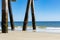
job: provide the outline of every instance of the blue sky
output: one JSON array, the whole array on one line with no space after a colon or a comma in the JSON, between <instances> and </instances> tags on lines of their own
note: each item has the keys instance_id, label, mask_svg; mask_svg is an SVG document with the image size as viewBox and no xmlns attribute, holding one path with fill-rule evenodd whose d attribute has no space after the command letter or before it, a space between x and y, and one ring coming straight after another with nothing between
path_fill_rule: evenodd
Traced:
<instances>
[{"instance_id":1,"label":"blue sky","mask_svg":"<svg viewBox=\"0 0 60 40\"><path fill-rule=\"evenodd\" d=\"M35 15L36 21L60 21L60 0L36 0L34 1L34 5ZM23 21L24 19L26 9L27 1L28 0L16 0L16 2L11 2L12 6L13 15L14 19L14 21ZM29 20L30 22L32 18L31 17L31 11L29 11ZM0 22L1 20L1 0L0 1ZM9 21L9 16L8 19Z\"/></svg>"}]
</instances>

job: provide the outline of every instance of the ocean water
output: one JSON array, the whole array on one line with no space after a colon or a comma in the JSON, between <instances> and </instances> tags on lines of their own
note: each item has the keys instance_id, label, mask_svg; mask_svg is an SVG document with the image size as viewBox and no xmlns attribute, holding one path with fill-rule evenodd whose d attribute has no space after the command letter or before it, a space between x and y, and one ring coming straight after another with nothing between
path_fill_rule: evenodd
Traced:
<instances>
[{"instance_id":1,"label":"ocean water","mask_svg":"<svg viewBox=\"0 0 60 40\"><path fill-rule=\"evenodd\" d=\"M53 27L60 27L60 21L36 21L36 26L42 26ZM16 21L15 23L14 21L14 26L23 26L23 22L21 21ZM32 22L28 22L27 26L32 26ZM10 22L8 22L8 26L10 26ZM1 23L0 21L0 25L1 27Z\"/></svg>"},{"instance_id":2,"label":"ocean water","mask_svg":"<svg viewBox=\"0 0 60 40\"><path fill-rule=\"evenodd\" d=\"M60 33L60 21L37 21L36 24L36 32L43 32L56 33ZM19 21L15 22L14 21L15 30L22 31L23 22ZM28 22L28 25L26 25L30 27L27 27L27 31L30 32L34 31L33 30L32 26L32 22ZM8 24L8 29L11 30L10 23L9 21ZM0 31L1 29L1 21L0 23ZM43 28L40 27L45 27Z\"/></svg>"}]
</instances>

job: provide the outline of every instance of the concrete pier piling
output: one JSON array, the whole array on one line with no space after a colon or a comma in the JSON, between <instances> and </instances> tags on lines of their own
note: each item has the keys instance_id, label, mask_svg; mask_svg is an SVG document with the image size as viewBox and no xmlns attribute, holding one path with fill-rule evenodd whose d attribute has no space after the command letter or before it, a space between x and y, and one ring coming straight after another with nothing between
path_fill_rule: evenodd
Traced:
<instances>
[{"instance_id":1,"label":"concrete pier piling","mask_svg":"<svg viewBox=\"0 0 60 40\"><path fill-rule=\"evenodd\" d=\"M13 17L12 13L11 2L12 1L8 0L8 4L9 14L10 18L11 30L14 30L14 26Z\"/></svg>"},{"instance_id":2,"label":"concrete pier piling","mask_svg":"<svg viewBox=\"0 0 60 40\"><path fill-rule=\"evenodd\" d=\"M9 0L2 0L2 24L1 22L2 28L2 33L8 33L8 10L7 6L8 8L7 1Z\"/></svg>"},{"instance_id":3,"label":"concrete pier piling","mask_svg":"<svg viewBox=\"0 0 60 40\"><path fill-rule=\"evenodd\" d=\"M32 14L31 12L32 16L32 26L34 31L36 29L35 22L34 10L33 4L33 0L28 0L26 11L24 20L23 27L23 31L26 31L26 28L28 20L28 15L30 6L31 6L31 10Z\"/></svg>"}]
</instances>

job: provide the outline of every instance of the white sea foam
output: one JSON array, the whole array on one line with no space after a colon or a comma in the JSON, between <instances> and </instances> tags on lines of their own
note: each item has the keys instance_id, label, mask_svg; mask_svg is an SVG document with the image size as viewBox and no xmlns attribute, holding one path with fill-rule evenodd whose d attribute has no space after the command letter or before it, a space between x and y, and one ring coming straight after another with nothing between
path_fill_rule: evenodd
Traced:
<instances>
[{"instance_id":1,"label":"white sea foam","mask_svg":"<svg viewBox=\"0 0 60 40\"><path fill-rule=\"evenodd\" d=\"M37 26L35 31L38 32L45 32L56 33L60 33L60 27L48 27L41 29L43 28L40 28ZM15 30L20 31L22 31L22 26L17 26L19 27L15 27ZM27 27L27 30L26 31L32 32L33 30L33 28L31 27ZM11 27L8 27L9 30L11 30ZM1 26L0 29L1 31Z\"/></svg>"}]
</instances>

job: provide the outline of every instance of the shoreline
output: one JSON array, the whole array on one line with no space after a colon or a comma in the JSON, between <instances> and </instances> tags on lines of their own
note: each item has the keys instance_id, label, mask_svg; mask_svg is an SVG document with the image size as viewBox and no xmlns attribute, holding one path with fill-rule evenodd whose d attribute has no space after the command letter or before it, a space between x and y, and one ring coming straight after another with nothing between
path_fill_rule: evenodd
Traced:
<instances>
[{"instance_id":1,"label":"shoreline","mask_svg":"<svg viewBox=\"0 0 60 40\"><path fill-rule=\"evenodd\" d=\"M37 26L35 31L38 32L42 32L53 33L60 33L60 27L43 27L45 28ZM33 32L32 26L28 26L26 31L31 32ZM16 29L14 30L18 31L22 31L22 26L19 26L14 28ZM10 30L11 32L11 27L8 27L8 32ZM1 28L0 26L0 30L1 32Z\"/></svg>"},{"instance_id":2,"label":"shoreline","mask_svg":"<svg viewBox=\"0 0 60 40\"><path fill-rule=\"evenodd\" d=\"M53 26L51 29L51 27L47 28L47 27L42 29L42 28L37 27L36 30L33 31L32 27L27 27L27 30L26 31L22 31L22 27L18 26L17 28L16 26L14 31L11 31L11 27L7 27L9 28L8 33L1 33L1 30L0 33L0 40L60 40L60 29L56 28L54 30Z\"/></svg>"}]
</instances>

